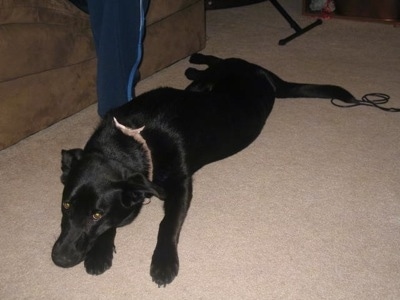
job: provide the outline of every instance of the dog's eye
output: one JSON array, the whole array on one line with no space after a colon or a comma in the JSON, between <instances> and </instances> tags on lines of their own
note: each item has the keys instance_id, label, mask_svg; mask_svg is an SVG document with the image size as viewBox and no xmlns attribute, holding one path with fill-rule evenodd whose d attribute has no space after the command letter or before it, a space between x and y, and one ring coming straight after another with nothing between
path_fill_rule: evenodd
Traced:
<instances>
[{"instance_id":1,"label":"dog's eye","mask_svg":"<svg viewBox=\"0 0 400 300\"><path fill-rule=\"evenodd\" d=\"M104 215L100 212L95 212L92 216L93 220L96 221L100 220L103 216Z\"/></svg>"},{"instance_id":2,"label":"dog's eye","mask_svg":"<svg viewBox=\"0 0 400 300\"><path fill-rule=\"evenodd\" d=\"M63 202L63 204L62 204L65 210L66 208L66 210L70 209L71 205L69 202Z\"/></svg>"}]
</instances>

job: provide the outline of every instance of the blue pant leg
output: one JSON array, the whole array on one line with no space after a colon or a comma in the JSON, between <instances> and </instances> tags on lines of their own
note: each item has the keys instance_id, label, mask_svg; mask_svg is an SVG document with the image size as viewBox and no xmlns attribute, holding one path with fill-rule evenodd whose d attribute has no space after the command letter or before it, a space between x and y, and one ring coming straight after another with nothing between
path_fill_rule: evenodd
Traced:
<instances>
[{"instance_id":1,"label":"blue pant leg","mask_svg":"<svg viewBox=\"0 0 400 300\"><path fill-rule=\"evenodd\" d=\"M97 66L97 83L98 105L98 114L103 117L106 112L123 104L129 101L128 95L133 94L134 84L129 85L129 79L140 53L139 48L142 42L140 34L141 12L141 4L144 11L147 11L148 0L88 0L88 4L91 23L96 49L98 61Z\"/></svg>"}]
</instances>

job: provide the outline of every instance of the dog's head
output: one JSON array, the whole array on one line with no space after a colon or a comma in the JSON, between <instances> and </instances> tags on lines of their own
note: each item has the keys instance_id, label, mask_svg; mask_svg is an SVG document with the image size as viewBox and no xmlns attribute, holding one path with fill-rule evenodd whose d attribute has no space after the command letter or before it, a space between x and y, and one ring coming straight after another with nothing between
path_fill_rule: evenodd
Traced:
<instances>
[{"instance_id":1,"label":"dog's head","mask_svg":"<svg viewBox=\"0 0 400 300\"><path fill-rule=\"evenodd\" d=\"M163 190L151 182L143 175L126 169L123 164L117 161L107 159L96 153L87 154L81 149L66 150L62 150L62 173L61 180L64 185L62 200L62 210L61 233L53 247L52 258L55 264L62 267L71 267L83 261L87 253L93 246L97 238L109 229L125 225L133 221L140 211L144 200L152 196L163 198Z\"/></svg>"}]
</instances>

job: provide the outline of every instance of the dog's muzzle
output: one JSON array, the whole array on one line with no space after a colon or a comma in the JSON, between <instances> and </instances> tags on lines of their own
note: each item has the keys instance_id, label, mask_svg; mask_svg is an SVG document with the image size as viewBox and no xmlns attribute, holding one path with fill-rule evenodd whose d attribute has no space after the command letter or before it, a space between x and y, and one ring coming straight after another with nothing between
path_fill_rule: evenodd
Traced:
<instances>
[{"instance_id":1,"label":"dog's muzzle","mask_svg":"<svg viewBox=\"0 0 400 300\"><path fill-rule=\"evenodd\" d=\"M87 239L85 234L81 234L76 241L70 239L65 237L60 236L60 237L56 242L53 247L52 252L52 259L55 265L65 268L73 267L83 261L87 252Z\"/></svg>"}]
</instances>

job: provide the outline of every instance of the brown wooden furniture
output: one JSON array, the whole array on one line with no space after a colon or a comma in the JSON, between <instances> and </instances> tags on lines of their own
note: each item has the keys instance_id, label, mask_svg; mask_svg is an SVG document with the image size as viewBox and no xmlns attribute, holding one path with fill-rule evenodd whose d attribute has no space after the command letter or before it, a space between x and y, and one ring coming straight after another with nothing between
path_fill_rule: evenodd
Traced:
<instances>
[{"instance_id":1,"label":"brown wooden furniture","mask_svg":"<svg viewBox=\"0 0 400 300\"><path fill-rule=\"evenodd\" d=\"M332 15L332 17L362 21L368 21L400 24L400 0L334 0L336 9ZM318 16L322 13L311 11L309 7L311 0L303 0L303 14L314 16Z\"/></svg>"}]
</instances>

